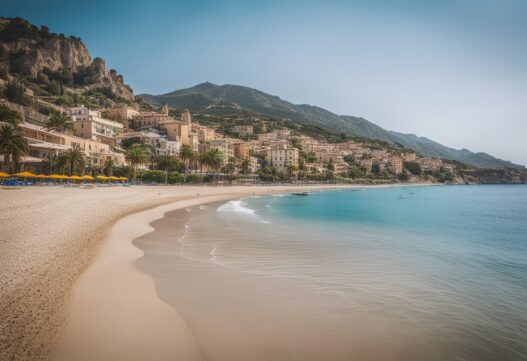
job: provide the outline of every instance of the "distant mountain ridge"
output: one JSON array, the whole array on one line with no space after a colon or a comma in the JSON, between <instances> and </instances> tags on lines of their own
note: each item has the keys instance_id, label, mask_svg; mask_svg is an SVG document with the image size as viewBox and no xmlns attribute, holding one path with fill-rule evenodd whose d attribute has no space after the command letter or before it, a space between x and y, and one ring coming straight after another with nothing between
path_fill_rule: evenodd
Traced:
<instances>
[{"instance_id":1,"label":"distant mountain ridge","mask_svg":"<svg viewBox=\"0 0 527 361\"><path fill-rule=\"evenodd\" d=\"M502 168L506 167L521 168L525 167L505 160L499 159L485 153L475 153L466 149L460 150L448 147L424 137L387 130L363 118L346 115L338 115L320 107L304 104L293 104L280 98L249 87L234 85L217 85L206 81L193 87L159 95L143 94L137 95L153 105L158 107L165 103L174 108L187 108L192 112L197 112L206 114L223 115L246 112L259 114L275 118L286 119L302 123L316 125L330 130L356 136L381 140L391 143L397 143L428 156L453 160L485 168Z\"/></svg>"}]
</instances>

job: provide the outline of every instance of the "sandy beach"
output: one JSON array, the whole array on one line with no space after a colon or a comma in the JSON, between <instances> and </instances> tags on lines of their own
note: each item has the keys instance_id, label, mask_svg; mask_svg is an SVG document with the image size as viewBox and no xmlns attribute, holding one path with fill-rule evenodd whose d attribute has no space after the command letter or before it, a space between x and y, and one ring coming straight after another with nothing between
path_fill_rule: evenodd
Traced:
<instances>
[{"instance_id":1,"label":"sandy beach","mask_svg":"<svg viewBox=\"0 0 527 361\"><path fill-rule=\"evenodd\" d=\"M87 189L52 187L0 191L0 202L5 210L0 215L1 232L0 237L1 257L0 266L0 360L53 359L93 359L104 360L127 359L172 359L176 358L188 360L201 359L200 353L185 322L176 310L162 302L156 295L153 281L134 266L134 262L142 256L142 252L131 243L133 239L150 231L149 222L161 218L165 212L200 204L231 199L247 195L286 192L297 188L290 186L258 187L241 186L231 187L216 187L194 186L182 187L125 187ZM333 188L336 186L317 186L310 189Z\"/></svg>"}]
</instances>

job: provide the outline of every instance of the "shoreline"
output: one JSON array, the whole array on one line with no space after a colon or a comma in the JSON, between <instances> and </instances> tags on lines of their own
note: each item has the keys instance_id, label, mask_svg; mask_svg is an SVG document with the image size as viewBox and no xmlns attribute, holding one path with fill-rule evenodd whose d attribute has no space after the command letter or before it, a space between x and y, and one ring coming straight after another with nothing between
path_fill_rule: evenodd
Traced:
<instances>
[{"instance_id":1,"label":"shoreline","mask_svg":"<svg viewBox=\"0 0 527 361\"><path fill-rule=\"evenodd\" d=\"M330 186L277 187L250 192L245 191L222 195L192 197L179 200L130 214L116 221L102 241L103 244L95 260L81 276L74 287L68 310L69 320L61 331L61 337L51 350L49 357L54 360L113 360L117 359L136 360L205 360L186 322L177 310L163 301L158 295L154 279L134 264L144 256L144 252L133 241L153 231L152 223L165 217L167 213L191 207L214 203L221 203L253 195L267 195L285 193L293 190L312 191L361 188L364 186L352 186L338 187ZM371 189L379 186L366 186ZM132 299L133 303L125 304Z\"/></svg>"},{"instance_id":2,"label":"shoreline","mask_svg":"<svg viewBox=\"0 0 527 361\"><path fill-rule=\"evenodd\" d=\"M7 315L0 323L0 356L12 359L46 359L60 338L70 316L70 309L81 278L103 254L106 241L114 225L124 218L160 207L196 200L198 204L207 202L207 197L220 196L225 200L239 198L246 196L288 192L294 190L322 190L362 188L395 187L402 186L397 184L381 185L331 185L274 186L270 187L240 186L218 187L197 186L175 187L140 187L122 188L112 187L88 190L76 188L27 188L20 191L0 192L0 198L11 211L3 214L0 219L5 226L0 239L6 259L0 262L1 287L0 310ZM137 251L142 252L133 245L131 239L129 245ZM158 300L155 290L150 294Z\"/></svg>"},{"instance_id":3,"label":"shoreline","mask_svg":"<svg viewBox=\"0 0 527 361\"><path fill-rule=\"evenodd\" d=\"M53 349L50 356L54 360L114 360L118 359L133 360L204 360L199 347L185 321L176 309L167 304L158 297L154 281L150 276L139 269L135 263L144 256L144 252L133 244L134 240L154 231L151 223L164 217L166 213L184 209L184 208L235 199L240 195L218 195L185 199L132 214L122 218L112 226L107 236L102 240L103 244L97 258L81 276L76 284L69 308L70 320L65 326L60 340Z\"/></svg>"},{"instance_id":4,"label":"shoreline","mask_svg":"<svg viewBox=\"0 0 527 361\"><path fill-rule=\"evenodd\" d=\"M112 226L122 218L145 210L183 200L218 195L228 195L231 199L254 194L278 193L301 189L306 190L360 188L365 186L351 185L323 185L298 187L290 185L269 187L241 186L219 187L188 186L184 187L150 187L146 186L97 188L88 190L76 188L52 187L33 187L20 190L0 191L0 199L8 211L0 214L2 229L0 236L3 257L0 261L0 312L3 316L0 322L0 359L22 360L29 359L46 359L57 342L70 315L67 311L75 294L74 288L80 277L100 255L104 240Z\"/></svg>"}]
</instances>

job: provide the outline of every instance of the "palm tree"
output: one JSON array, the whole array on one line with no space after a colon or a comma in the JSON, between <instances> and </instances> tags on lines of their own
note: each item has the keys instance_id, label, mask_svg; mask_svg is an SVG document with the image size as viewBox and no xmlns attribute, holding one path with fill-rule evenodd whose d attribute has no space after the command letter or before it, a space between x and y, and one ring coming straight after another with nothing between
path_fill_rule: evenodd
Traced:
<instances>
[{"instance_id":1,"label":"palm tree","mask_svg":"<svg viewBox=\"0 0 527 361\"><path fill-rule=\"evenodd\" d=\"M135 183L137 167L138 165L147 163L149 158L148 154L143 147L139 144L134 144L126 151L125 158L130 164L132 168L133 174L133 179Z\"/></svg>"},{"instance_id":2,"label":"palm tree","mask_svg":"<svg viewBox=\"0 0 527 361\"><path fill-rule=\"evenodd\" d=\"M201 161L203 165L205 165L213 171L213 179L214 177L214 171L216 171L220 168L223 163L223 155L218 149L212 148L202 154Z\"/></svg>"},{"instance_id":3,"label":"palm tree","mask_svg":"<svg viewBox=\"0 0 527 361\"><path fill-rule=\"evenodd\" d=\"M227 178L229 181L234 179L234 175L236 171L236 165L237 159L234 157L230 157L228 161L222 168L222 172L227 175Z\"/></svg>"},{"instance_id":4,"label":"palm tree","mask_svg":"<svg viewBox=\"0 0 527 361\"><path fill-rule=\"evenodd\" d=\"M155 147L151 144L147 144L142 143L141 146L145 152L147 156L147 162L149 162L150 163L149 168L153 170L155 168L154 166L157 158L156 153Z\"/></svg>"},{"instance_id":5,"label":"palm tree","mask_svg":"<svg viewBox=\"0 0 527 361\"><path fill-rule=\"evenodd\" d=\"M250 162L248 158L246 158L242 160L241 165L241 170L244 175L245 175L249 174Z\"/></svg>"},{"instance_id":6,"label":"palm tree","mask_svg":"<svg viewBox=\"0 0 527 361\"><path fill-rule=\"evenodd\" d=\"M13 125L16 126L22 122L23 122L23 118L22 114L17 111L10 109L7 105L1 104L0 105L0 122L5 122Z\"/></svg>"},{"instance_id":7,"label":"palm tree","mask_svg":"<svg viewBox=\"0 0 527 361\"><path fill-rule=\"evenodd\" d=\"M104 166L105 172L108 177L111 177L113 174L113 170L115 166L115 162L114 161L112 158L107 158L104 164Z\"/></svg>"},{"instance_id":8,"label":"palm tree","mask_svg":"<svg viewBox=\"0 0 527 361\"><path fill-rule=\"evenodd\" d=\"M179 153L179 157L184 163L184 172L186 172L188 162L195 158L195 155L193 150L191 146L187 144L183 144L180 149Z\"/></svg>"},{"instance_id":9,"label":"palm tree","mask_svg":"<svg viewBox=\"0 0 527 361\"><path fill-rule=\"evenodd\" d=\"M298 171L298 167L292 164L289 164L286 169L286 174L288 179L290 180L293 175Z\"/></svg>"},{"instance_id":10,"label":"palm tree","mask_svg":"<svg viewBox=\"0 0 527 361\"><path fill-rule=\"evenodd\" d=\"M48 130L54 130L61 133L70 133L74 131L74 123L71 117L65 113L58 112L54 112L47 122L45 128Z\"/></svg>"},{"instance_id":11,"label":"palm tree","mask_svg":"<svg viewBox=\"0 0 527 361\"><path fill-rule=\"evenodd\" d=\"M159 156L156 160L157 166L165 171L165 184L168 183L168 171L176 169L179 165L179 161L178 158L172 155L164 155L163 156Z\"/></svg>"},{"instance_id":12,"label":"palm tree","mask_svg":"<svg viewBox=\"0 0 527 361\"><path fill-rule=\"evenodd\" d=\"M74 147L67 150L61 155L63 167L67 169L70 176L76 173L82 173L85 167L86 163L84 155L82 151L78 147Z\"/></svg>"},{"instance_id":13,"label":"palm tree","mask_svg":"<svg viewBox=\"0 0 527 361\"><path fill-rule=\"evenodd\" d=\"M29 147L27 141L24 137L19 128L11 124L5 123L0 123L0 154L3 154L6 172L13 172L11 160L17 163L20 158L29 152Z\"/></svg>"}]
</instances>

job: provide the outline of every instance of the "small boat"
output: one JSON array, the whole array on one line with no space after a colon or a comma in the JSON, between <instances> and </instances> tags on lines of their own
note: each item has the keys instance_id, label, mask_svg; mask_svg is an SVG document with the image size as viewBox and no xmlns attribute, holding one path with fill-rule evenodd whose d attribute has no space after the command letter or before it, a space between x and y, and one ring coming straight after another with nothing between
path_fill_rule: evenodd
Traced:
<instances>
[{"instance_id":1,"label":"small boat","mask_svg":"<svg viewBox=\"0 0 527 361\"><path fill-rule=\"evenodd\" d=\"M305 191L307 192L298 192L292 193L292 195L299 196L308 196L309 194L309 192Z\"/></svg>"}]
</instances>

